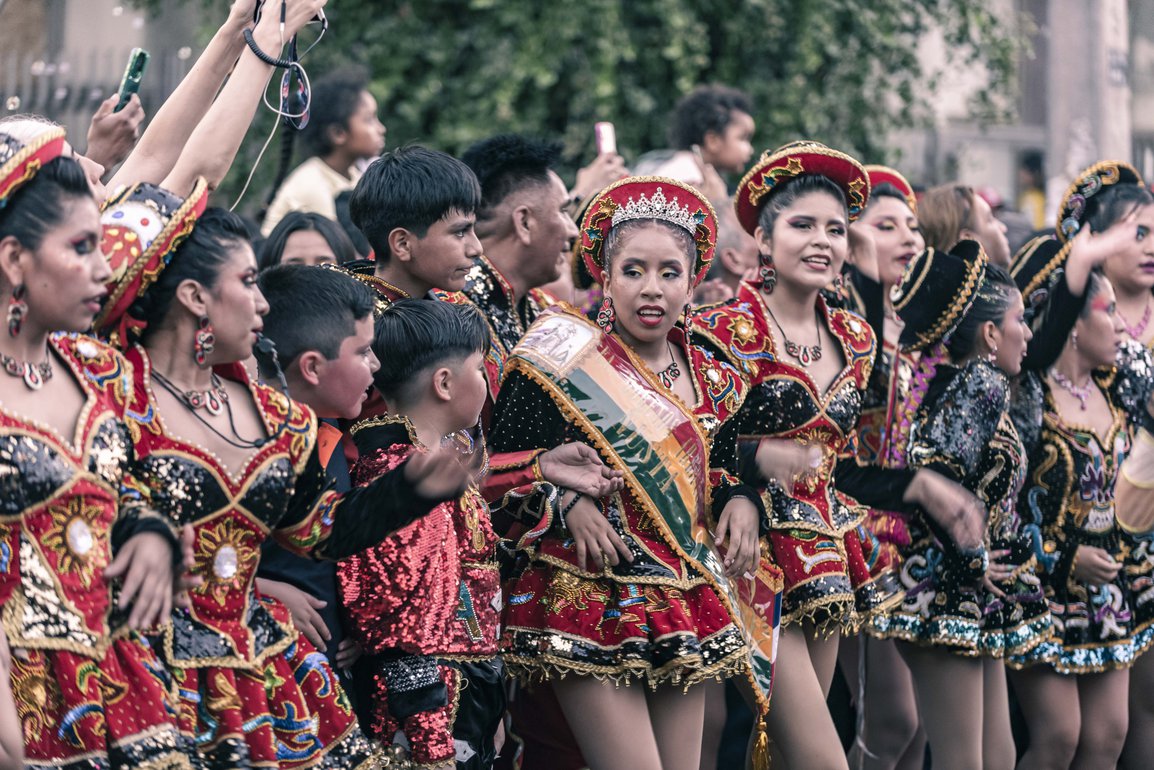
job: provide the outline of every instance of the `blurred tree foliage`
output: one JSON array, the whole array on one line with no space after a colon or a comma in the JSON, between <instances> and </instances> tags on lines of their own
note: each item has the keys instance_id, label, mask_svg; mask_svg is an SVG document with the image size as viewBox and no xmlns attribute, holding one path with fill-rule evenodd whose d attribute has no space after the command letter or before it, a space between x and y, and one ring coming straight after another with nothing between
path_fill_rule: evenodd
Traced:
<instances>
[{"instance_id":1,"label":"blurred tree foliage","mask_svg":"<svg viewBox=\"0 0 1154 770\"><path fill-rule=\"evenodd\" d=\"M999 0L585 0L581 3L526 0L333 0L329 5L330 31L304 62L314 77L336 65L355 63L367 66L391 146L417 141L458 154L472 142L496 132L515 131L562 138L574 167L593 155L593 122L606 119L616 124L619 148L627 161L666 144L668 114L678 99L699 83L718 82L741 88L753 98L757 128L754 143L759 150L802 137L815 138L874 162L894 159L886 144L892 129L921 125L928 117L924 95L932 92L940 73L924 69L917 45L930 33L947 49L946 66L977 65L988 74L988 87L980 90L971 109L976 116L997 120L1014 83L1014 62L1018 54L1017 26L994 12L1015 5ZM265 137L254 129L224 191L238 190ZM249 206L267 187L278 155L274 141L245 203ZM219 1L185 0L215 7L205 20L224 18ZM272 125L266 114L260 123L266 131Z\"/></svg>"}]
</instances>

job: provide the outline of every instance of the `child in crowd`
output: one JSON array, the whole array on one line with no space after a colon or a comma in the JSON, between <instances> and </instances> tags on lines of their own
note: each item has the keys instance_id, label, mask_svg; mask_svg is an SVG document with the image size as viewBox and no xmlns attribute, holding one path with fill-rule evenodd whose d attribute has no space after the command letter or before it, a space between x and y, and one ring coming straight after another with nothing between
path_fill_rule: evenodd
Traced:
<instances>
[{"instance_id":1,"label":"child in crowd","mask_svg":"<svg viewBox=\"0 0 1154 770\"><path fill-rule=\"evenodd\" d=\"M321 461L336 490L344 492L350 488L349 471L341 445L341 435L336 419L357 417L375 372L380 365L371 348L373 336L373 292L344 273L331 269L316 269L298 265L283 265L261 272L258 283L271 308L264 319L264 336L275 343L290 395L317 412ZM292 612L294 624L320 650L326 653L337 672L346 670L359 652L355 642L345 635L338 609L336 567L333 562L320 562L294 554L271 539L263 544L257 583L262 592L280 599ZM276 373L265 359L262 380L275 386Z\"/></svg>"},{"instance_id":2,"label":"child in crowd","mask_svg":"<svg viewBox=\"0 0 1154 770\"><path fill-rule=\"evenodd\" d=\"M342 561L338 572L343 606L365 655L357 669L362 721L371 736L421 767L473 769L491 768L505 704L502 661L496 656L501 594L495 558L497 541L484 500L473 483L459 499L441 504L436 510L377 545ZM359 455L352 472L354 484L368 484L417 453L454 442L481 475L486 458L483 443L473 443L467 430L475 425L488 393L483 361L489 346L488 324L475 307L402 299L383 312L377 320L373 350L390 364L374 373L374 386L387 403L388 415L359 421L351 430Z\"/></svg>"},{"instance_id":3,"label":"child in crowd","mask_svg":"<svg viewBox=\"0 0 1154 770\"><path fill-rule=\"evenodd\" d=\"M333 71L314 83L308 121L300 135L311 155L278 185L263 223L262 232L267 236L290 211L317 212L335 223L337 217L335 199L342 192L353 188L361 172L359 165L377 157L384 148L386 129L377 116L377 102L367 89L368 75L358 69Z\"/></svg>"},{"instance_id":4,"label":"child in crowd","mask_svg":"<svg viewBox=\"0 0 1154 770\"><path fill-rule=\"evenodd\" d=\"M344 264L358 258L357 252L341 224L316 213L306 212L293 212L285 216L258 248L258 266L262 271L281 264L297 264L311 266L322 264Z\"/></svg>"}]
</instances>

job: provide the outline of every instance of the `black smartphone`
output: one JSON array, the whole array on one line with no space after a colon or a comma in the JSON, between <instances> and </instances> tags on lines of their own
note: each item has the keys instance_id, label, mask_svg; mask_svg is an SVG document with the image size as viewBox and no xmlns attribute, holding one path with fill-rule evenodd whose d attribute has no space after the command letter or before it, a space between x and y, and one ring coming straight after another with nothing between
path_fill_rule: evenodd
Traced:
<instances>
[{"instance_id":1,"label":"black smartphone","mask_svg":"<svg viewBox=\"0 0 1154 770\"><path fill-rule=\"evenodd\" d=\"M131 51L127 65L118 90L118 102L113 112L121 111L128 103L133 94L138 93L143 74L150 57L148 52L140 48L135 48Z\"/></svg>"}]
</instances>

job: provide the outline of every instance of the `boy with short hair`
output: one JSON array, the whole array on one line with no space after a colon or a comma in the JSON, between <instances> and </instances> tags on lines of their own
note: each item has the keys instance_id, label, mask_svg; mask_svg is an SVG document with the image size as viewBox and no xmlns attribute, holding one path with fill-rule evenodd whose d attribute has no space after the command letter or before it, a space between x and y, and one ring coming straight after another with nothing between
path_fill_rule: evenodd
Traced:
<instances>
[{"instance_id":1,"label":"boy with short hair","mask_svg":"<svg viewBox=\"0 0 1154 770\"><path fill-rule=\"evenodd\" d=\"M500 593L495 557L497 541L484 500L473 483L459 499L440 504L432 513L373 547L340 562L338 573L342 603L365 656L357 665L362 722L369 734L419 766L489 768L495 757L494 739L504 711L503 670L497 651ZM359 454L352 473L355 484L369 484L413 455L459 440L475 425L488 393L483 360L491 340L485 320L475 308L442 302L400 300L383 312L376 322L374 350L390 364L375 373L374 384L388 406L388 415L360 421L351 429ZM457 444L474 468L484 460L483 444Z\"/></svg>"},{"instance_id":2,"label":"boy with short hair","mask_svg":"<svg viewBox=\"0 0 1154 770\"><path fill-rule=\"evenodd\" d=\"M413 144L388 153L370 165L355 187L348 205L352 221L364 234L376 258L349 263L347 269L378 292L382 307L401 298L423 298L434 288L457 293L464 287L466 276L481 251L481 245L474 231L475 213L481 201L481 192L476 176L463 162L447 154Z\"/></svg>"},{"instance_id":3,"label":"boy with short hair","mask_svg":"<svg viewBox=\"0 0 1154 770\"><path fill-rule=\"evenodd\" d=\"M263 335L274 343L291 397L310 406L318 416L318 442L325 470L339 492L350 489L349 471L341 446L341 433L335 422L336 418L356 418L379 363L371 348L373 337L373 293L369 288L338 270L284 264L261 273L257 281L271 308L264 319ZM325 652L336 671L345 671L356 657L356 644L344 633L337 597L336 564L319 562L291 553L271 539L264 543L257 573L261 592L281 600L289 609L298 628L320 650ZM262 379L276 385L276 371L262 359Z\"/></svg>"}]
</instances>

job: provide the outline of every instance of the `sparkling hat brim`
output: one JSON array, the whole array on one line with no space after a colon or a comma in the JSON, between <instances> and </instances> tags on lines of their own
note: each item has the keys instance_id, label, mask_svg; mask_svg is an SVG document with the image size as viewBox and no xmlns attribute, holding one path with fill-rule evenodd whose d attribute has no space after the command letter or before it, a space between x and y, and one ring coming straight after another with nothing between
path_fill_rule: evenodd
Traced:
<instances>
[{"instance_id":1,"label":"sparkling hat brim","mask_svg":"<svg viewBox=\"0 0 1154 770\"><path fill-rule=\"evenodd\" d=\"M917 210L917 200L912 186L909 182L900 172L887 166L870 164L863 166L869 178L871 194L882 184L889 184L896 188L904 197L911 211L916 214Z\"/></svg>"},{"instance_id":2,"label":"sparkling hat brim","mask_svg":"<svg viewBox=\"0 0 1154 770\"><path fill-rule=\"evenodd\" d=\"M761 209L770 194L791 180L806 174L822 175L834 182L844 193L850 222L856 220L868 203L870 192L870 180L863 166L851 157L817 142L803 141L783 146L772 152L766 151L740 182L734 198L735 211L742 227L751 235L755 234Z\"/></svg>"},{"instance_id":3,"label":"sparkling hat brim","mask_svg":"<svg viewBox=\"0 0 1154 770\"><path fill-rule=\"evenodd\" d=\"M4 208L15 193L34 178L41 168L48 163L64 155L64 149L66 142L66 131L60 127L48 127L29 142L18 142L12 137L4 135L5 143L2 154L7 155L0 163L0 209Z\"/></svg>"},{"instance_id":4,"label":"sparkling hat brim","mask_svg":"<svg viewBox=\"0 0 1154 770\"><path fill-rule=\"evenodd\" d=\"M700 192L685 183L665 177L643 176L625 178L604 189L591 201L582 218L580 245L582 258L590 274L599 283L604 284L604 244L613 225L614 215L632 199L639 199L642 195L650 197L660 190L667 199L675 199L679 206L687 206L696 215L698 220L692 234L696 249L696 261L691 267L694 287L700 282L708 271L714 255L718 226L716 214L711 204Z\"/></svg>"},{"instance_id":5,"label":"sparkling hat brim","mask_svg":"<svg viewBox=\"0 0 1154 770\"><path fill-rule=\"evenodd\" d=\"M206 209L209 192L205 178L198 178L189 194L170 215L159 233L144 250L121 263L116 262L111 254L105 253L112 263L113 275L107 285L109 297L93 324L98 333L120 346L131 344L144 328L143 323L131 318L128 312L132 305L159 277L170 261L174 250L192 233L196 222ZM140 185L120 190L105 202L104 213L114 210L118 204L125 202Z\"/></svg>"},{"instance_id":6,"label":"sparkling hat brim","mask_svg":"<svg viewBox=\"0 0 1154 770\"><path fill-rule=\"evenodd\" d=\"M1083 170L1068 188L1062 198L1059 206L1056 233L1059 240L1065 242L1074 237L1085 223L1088 201L1109 186L1120 183L1142 185L1143 181L1137 170L1130 164L1120 161L1101 161Z\"/></svg>"}]
</instances>

